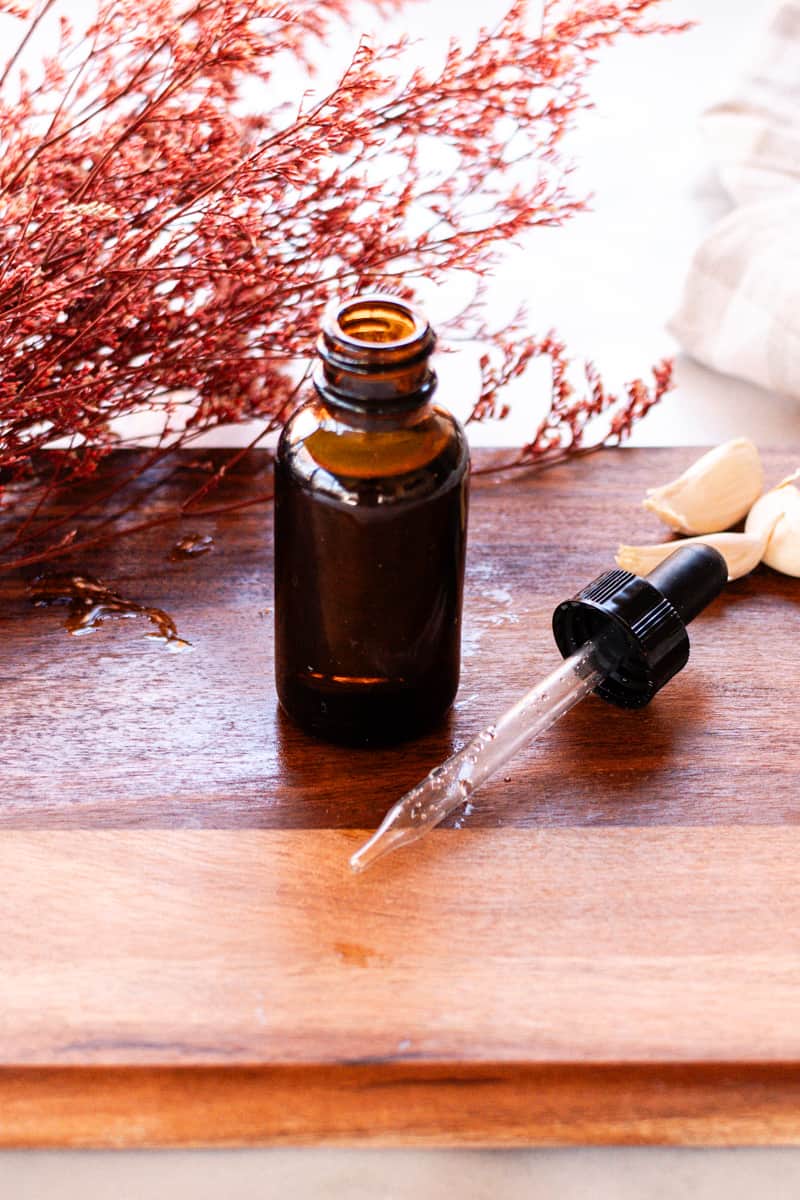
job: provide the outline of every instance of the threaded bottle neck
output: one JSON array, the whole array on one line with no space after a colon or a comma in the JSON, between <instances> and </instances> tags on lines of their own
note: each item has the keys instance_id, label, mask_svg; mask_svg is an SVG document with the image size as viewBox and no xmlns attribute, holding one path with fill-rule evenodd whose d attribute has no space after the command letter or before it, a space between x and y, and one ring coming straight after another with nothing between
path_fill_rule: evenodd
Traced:
<instances>
[{"instance_id":1,"label":"threaded bottle neck","mask_svg":"<svg viewBox=\"0 0 800 1200\"><path fill-rule=\"evenodd\" d=\"M436 376L428 361L435 344L435 336L428 321L406 302L395 297L381 294L370 294L357 297L331 307L326 312L317 346L321 363L313 382L326 405L372 414L408 412L428 404L436 387Z\"/></svg>"}]
</instances>

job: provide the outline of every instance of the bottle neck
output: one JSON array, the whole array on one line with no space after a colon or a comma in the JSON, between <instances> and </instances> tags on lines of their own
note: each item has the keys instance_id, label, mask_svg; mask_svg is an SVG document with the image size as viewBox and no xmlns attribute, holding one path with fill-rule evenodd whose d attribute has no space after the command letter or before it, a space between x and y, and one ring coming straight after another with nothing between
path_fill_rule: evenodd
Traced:
<instances>
[{"instance_id":1,"label":"bottle neck","mask_svg":"<svg viewBox=\"0 0 800 1200\"><path fill-rule=\"evenodd\" d=\"M314 378L315 387L326 406L351 424L370 428L412 423L428 408L438 382L429 361L436 338L428 322L407 303L392 296L374 294L358 297L333 307L326 312L317 346L320 364Z\"/></svg>"}]
</instances>

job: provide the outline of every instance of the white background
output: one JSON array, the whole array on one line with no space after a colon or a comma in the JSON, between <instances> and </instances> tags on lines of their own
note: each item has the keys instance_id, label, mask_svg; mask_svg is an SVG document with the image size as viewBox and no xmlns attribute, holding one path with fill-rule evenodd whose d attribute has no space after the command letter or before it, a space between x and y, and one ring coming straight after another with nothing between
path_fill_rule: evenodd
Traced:
<instances>
[{"instance_id":1,"label":"white background","mask_svg":"<svg viewBox=\"0 0 800 1200\"><path fill-rule=\"evenodd\" d=\"M598 109L585 117L572 145L586 187L595 193L594 210L564 229L538 232L501 270L506 294L528 301L535 328L557 327L578 357L592 357L613 384L645 371L652 361L676 349L663 326L676 305L690 253L703 233L727 209L696 128L702 107L725 94L752 50L754 37L771 7L756 0L677 0L664 6L668 16L695 16L700 26L684 36L630 42L610 52L599 65L591 89ZM437 1200L441 1197L582 1200L688 1197L736 1200L758 1196L779 1200L800 1194L800 1151L607 1150L497 1152L333 1151L328 1150L94 1154L34 1153L0 1154L0 1195L13 1200L54 1197L64 1200L175 1198L238 1200L244 1198L374 1200ZM743 433L763 444L800 444L800 405L713 373L679 357L676 389L636 432L637 443L706 443ZM491 20L497 0L421 0L409 10L418 35ZM442 366L443 398L457 410L465 411L475 390L472 364L448 361ZM506 443L525 433L533 420L526 395L514 424L480 432L483 439Z\"/></svg>"}]
</instances>

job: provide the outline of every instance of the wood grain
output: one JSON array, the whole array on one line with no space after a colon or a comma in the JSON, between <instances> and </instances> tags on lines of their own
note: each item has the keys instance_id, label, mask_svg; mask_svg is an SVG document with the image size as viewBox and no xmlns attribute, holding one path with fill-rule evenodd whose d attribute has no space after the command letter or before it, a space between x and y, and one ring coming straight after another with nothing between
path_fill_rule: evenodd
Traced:
<instances>
[{"instance_id":1,"label":"wood grain","mask_svg":"<svg viewBox=\"0 0 800 1200\"><path fill-rule=\"evenodd\" d=\"M170 1144L293 1141L507 1144L517 1141L799 1141L800 1026L800 884L796 879L800 832L765 829L659 830L446 831L362 878L350 877L344 865L355 835L338 831L10 831L0 844L3 1062L0 1078L0 1144Z\"/></svg>"},{"instance_id":2,"label":"wood grain","mask_svg":"<svg viewBox=\"0 0 800 1200\"><path fill-rule=\"evenodd\" d=\"M468 1146L571 1145L596 1144L722 1146L800 1143L800 1071L794 1063L767 1068L750 1064L669 1066L481 1065L471 1067L397 1064L376 1066L87 1069L51 1068L0 1070L0 1147L169 1147L261 1145Z\"/></svg>"},{"instance_id":3,"label":"wood grain","mask_svg":"<svg viewBox=\"0 0 800 1200\"><path fill-rule=\"evenodd\" d=\"M0 842L2 1063L10 1065L435 1062L575 1062L800 1061L800 879L800 829L656 829L444 831L360 877L345 864L359 834L352 831L8 831Z\"/></svg>"},{"instance_id":4,"label":"wood grain","mask_svg":"<svg viewBox=\"0 0 800 1200\"><path fill-rule=\"evenodd\" d=\"M628 715L591 701L481 793L462 829L446 829L359 878L346 871L347 853L393 797L518 693L554 658L548 629L551 606L604 568L618 539L653 538L657 528L635 507L647 482L669 478L691 458L691 451L608 453L530 480L479 481L473 499L464 681L458 706L444 729L398 750L355 753L312 742L275 715L271 673L268 512L246 509L201 529L216 536L213 554L184 564L166 560L176 534L158 530L74 564L171 613L196 650L176 656L147 641L134 621L108 626L89 639L69 639L56 611L32 608L22 578L2 578L0 932L0 1145L167 1145L265 1143L486 1144L612 1142L800 1142L800 844L796 709L789 669L796 656L798 583L760 569L695 623L693 661L646 712ZM265 486L257 459L249 472L224 484L233 498ZM768 477L787 474L792 457L768 456ZM169 482L151 503L153 511L171 499Z\"/></svg>"},{"instance_id":5,"label":"wood grain","mask_svg":"<svg viewBox=\"0 0 800 1200\"><path fill-rule=\"evenodd\" d=\"M471 513L462 683L456 707L440 729L406 747L358 751L326 746L299 733L276 709L272 676L271 513L265 505L177 528L158 528L57 567L99 575L132 598L169 610L194 652L175 656L144 637L144 622L112 622L90 638L72 639L62 628L59 609L33 608L22 577L0 577L2 660L0 667L0 755L3 765L0 825L9 828L179 828L348 828L372 826L390 801L501 711L556 661L549 620L554 606L611 564L619 540L659 540L662 527L638 506L646 487L683 469L693 450L607 452L539 475L476 479ZM737 584L692 626L693 662L648 709L631 715L593 699L570 714L547 739L514 760L505 775L487 784L468 821L470 827L793 824L800 818L793 706L773 667L796 657L800 584L762 568ZM263 458L256 455L226 481L221 500L243 500L270 484ZM189 528L215 536L214 551L193 561L171 562L168 555L177 535ZM198 481L169 477L136 519L159 512ZM766 454L767 479L779 479L795 465L796 454Z\"/></svg>"}]
</instances>

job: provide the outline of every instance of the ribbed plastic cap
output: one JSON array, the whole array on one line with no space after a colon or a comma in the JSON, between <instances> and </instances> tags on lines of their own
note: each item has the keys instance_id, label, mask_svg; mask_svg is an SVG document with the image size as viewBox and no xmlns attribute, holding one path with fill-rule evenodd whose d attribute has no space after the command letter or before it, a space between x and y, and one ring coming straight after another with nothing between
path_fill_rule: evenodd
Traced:
<instances>
[{"instance_id":1,"label":"ribbed plastic cap","mask_svg":"<svg viewBox=\"0 0 800 1200\"><path fill-rule=\"evenodd\" d=\"M727 580L727 567L724 558L710 546L700 544L677 549L645 579L620 569L605 572L574 597L558 606L553 615L553 632L560 652L566 658L589 640L598 640L601 658L608 672L596 690L603 698L624 708L643 707L688 662L690 646L686 625L721 592Z\"/></svg>"}]
</instances>

